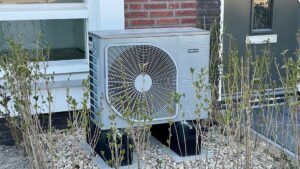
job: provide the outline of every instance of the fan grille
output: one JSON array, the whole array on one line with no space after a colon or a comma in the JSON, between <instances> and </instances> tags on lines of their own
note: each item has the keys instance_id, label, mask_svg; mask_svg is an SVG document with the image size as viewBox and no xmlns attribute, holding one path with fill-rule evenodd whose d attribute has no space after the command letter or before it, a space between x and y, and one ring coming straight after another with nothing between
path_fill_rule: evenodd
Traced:
<instances>
[{"instance_id":1,"label":"fan grille","mask_svg":"<svg viewBox=\"0 0 300 169\"><path fill-rule=\"evenodd\" d=\"M156 120L172 118L176 115L176 106L174 102L170 101L170 97L172 93L176 92L177 84L177 69L172 59L164 50L152 45L121 45L117 46L111 46L107 49L106 56L106 63L107 69L106 73L107 81L107 97L113 110L122 117L125 118L138 121L147 119Z\"/></svg>"}]
</instances>

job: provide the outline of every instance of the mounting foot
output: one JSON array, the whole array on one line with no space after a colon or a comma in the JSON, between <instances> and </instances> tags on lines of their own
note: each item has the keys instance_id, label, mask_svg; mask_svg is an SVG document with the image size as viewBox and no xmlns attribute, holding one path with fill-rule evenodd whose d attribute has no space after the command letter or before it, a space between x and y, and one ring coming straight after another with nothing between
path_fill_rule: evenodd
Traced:
<instances>
[{"instance_id":1,"label":"mounting foot","mask_svg":"<svg viewBox=\"0 0 300 169\"><path fill-rule=\"evenodd\" d=\"M186 121L184 122L177 122L173 123L170 128L170 124L165 124L153 125L151 129L152 136L153 136L163 144L167 146L169 146L168 141L170 136L170 149L180 156L190 156L199 155L201 152L201 139L200 135L197 135L196 132L195 126L192 121Z\"/></svg>"},{"instance_id":2,"label":"mounting foot","mask_svg":"<svg viewBox=\"0 0 300 169\"><path fill-rule=\"evenodd\" d=\"M124 130L120 129L117 129L116 139L117 137L116 145L118 146L111 147L113 142L111 138L113 134L111 130L100 130L100 128L92 122L90 122L89 129L89 134L87 134L87 142L94 150L107 164L113 168L116 166L116 162L118 160L115 160L112 158L117 156L117 159L121 159L122 158L121 162L117 164L118 165L123 166L127 166L132 164L133 155L133 151L130 145L132 145L132 142ZM96 138L95 135L99 135ZM116 151L118 152L116 156Z\"/></svg>"}]
</instances>

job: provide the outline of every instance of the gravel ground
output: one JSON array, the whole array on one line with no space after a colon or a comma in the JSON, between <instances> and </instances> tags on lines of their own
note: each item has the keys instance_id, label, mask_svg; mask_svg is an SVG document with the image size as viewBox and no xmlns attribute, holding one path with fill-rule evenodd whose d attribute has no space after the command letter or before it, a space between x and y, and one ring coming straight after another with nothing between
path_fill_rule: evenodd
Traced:
<instances>
[{"instance_id":1,"label":"gravel ground","mask_svg":"<svg viewBox=\"0 0 300 169\"><path fill-rule=\"evenodd\" d=\"M147 169L158 169L162 168L173 169L215 168L245 168L245 152L242 144L238 144L229 137L223 135L215 128L204 137L203 146L207 149L214 152L213 157L207 160L189 161L180 164L176 164L172 159L165 154L155 145L145 151L141 157L144 161L145 167ZM79 141L83 139L82 132L77 132L73 134L61 131L56 131L54 136L55 150L55 168L62 169L80 168L87 169L96 169L96 166L92 160L91 156L87 155L79 146ZM267 168L271 169L276 168L290 168L288 161L281 157L279 151L263 142L257 141L256 147L252 149L251 168L259 169L260 168ZM20 150L15 147L0 146L0 169L24 169L29 168L28 162ZM252 146L255 143L251 142Z\"/></svg>"},{"instance_id":2,"label":"gravel ground","mask_svg":"<svg viewBox=\"0 0 300 169\"><path fill-rule=\"evenodd\" d=\"M60 169L82 168L85 169L97 169L97 167L93 161L92 162L92 157L87 154L81 147L80 145L80 141L84 139L82 132L80 131L71 134L67 132L60 131L56 131L55 134L54 140L55 146L55 159L54 165L55 163L55 168Z\"/></svg>"},{"instance_id":3,"label":"gravel ground","mask_svg":"<svg viewBox=\"0 0 300 169\"><path fill-rule=\"evenodd\" d=\"M213 169L217 168L224 169L241 168L245 168L245 155L244 146L235 142L233 138L224 136L220 133L218 129L212 129L215 131L211 131L203 138L203 145L206 149L214 152L212 158L208 159L189 161L180 164L176 164L172 159L159 150L156 146L154 146L146 151L143 158L146 162L146 169L160 168L181 169L191 169L198 168ZM273 146L266 143L258 139L256 143L256 147L251 149L251 164L250 168L257 169L274 169L291 168L290 161L285 158L285 156L281 156L281 153ZM254 147L254 142L251 141L251 146Z\"/></svg>"},{"instance_id":4,"label":"gravel ground","mask_svg":"<svg viewBox=\"0 0 300 169\"><path fill-rule=\"evenodd\" d=\"M23 169L29 168L29 163L27 159L25 158L23 153L21 150L14 146L4 146L0 145L0 168L3 169Z\"/></svg>"}]
</instances>

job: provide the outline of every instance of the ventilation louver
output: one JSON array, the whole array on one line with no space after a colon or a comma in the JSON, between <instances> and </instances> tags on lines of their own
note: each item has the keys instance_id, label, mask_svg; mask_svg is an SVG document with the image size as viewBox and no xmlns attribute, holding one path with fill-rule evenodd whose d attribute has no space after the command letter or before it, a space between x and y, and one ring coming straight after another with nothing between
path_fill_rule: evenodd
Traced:
<instances>
[{"instance_id":1,"label":"ventilation louver","mask_svg":"<svg viewBox=\"0 0 300 169\"><path fill-rule=\"evenodd\" d=\"M125 45L109 46L106 51L106 95L112 109L119 115L124 118L130 118L131 120L140 121L145 119L145 117L154 120L168 119L173 117L176 115L176 111L172 112L166 110L171 107L176 110L176 106L174 102L169 101L171 94L177 91L177 69L175 64L169 54L162 49L152 45L146 44L137 45ZM125 113L130 112L130 117Z\"/></svg>"}]
</instances>

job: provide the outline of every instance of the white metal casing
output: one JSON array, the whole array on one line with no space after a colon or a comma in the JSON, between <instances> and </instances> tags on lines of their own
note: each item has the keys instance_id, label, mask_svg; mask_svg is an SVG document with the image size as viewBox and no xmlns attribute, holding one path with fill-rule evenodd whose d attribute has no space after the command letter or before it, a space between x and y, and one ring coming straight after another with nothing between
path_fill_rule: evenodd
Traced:
<instances>
[{"instance_id":1,"label":"white metal casing","mask_svg":"<svg viewBox=\"0 0 300 169\"><path fill-rule=\"evenodd\" d=\"M106 90L105 59L105 54L107 47L115 45L145 44L149 44L160 48L167 52L175 63L178 70L177 71L177 92L185 94L180 103L182 107L178 109L177 115L172 119L159 119L151 121L151 124L156 124L167 123L171 120L173 121L188 120L194 120L197 118L207 118L207 112L202 112L200 117L195 115L196 105L195 87L192 82L192 76L190 72L190 68L194 68L196 72L200 72L201 68L208 70L209 60L209 46L210 38L209 31L189 27L185 28L162 28L142 29L138 29L115 31L101 31L89 32L89 44L90 68L91 98L96 98L91 100L91 111L94 112L91 119L97 124L101 124L101 129L110 129L112 121L108 117L114 112L110 106L106 94ZM123 128L128 127L126 120L116 114L115 124L117 128ZM208 86L208 74L204 81ZM204 105L208 103L203 103Z\"/></svg>"}]
</instances>

